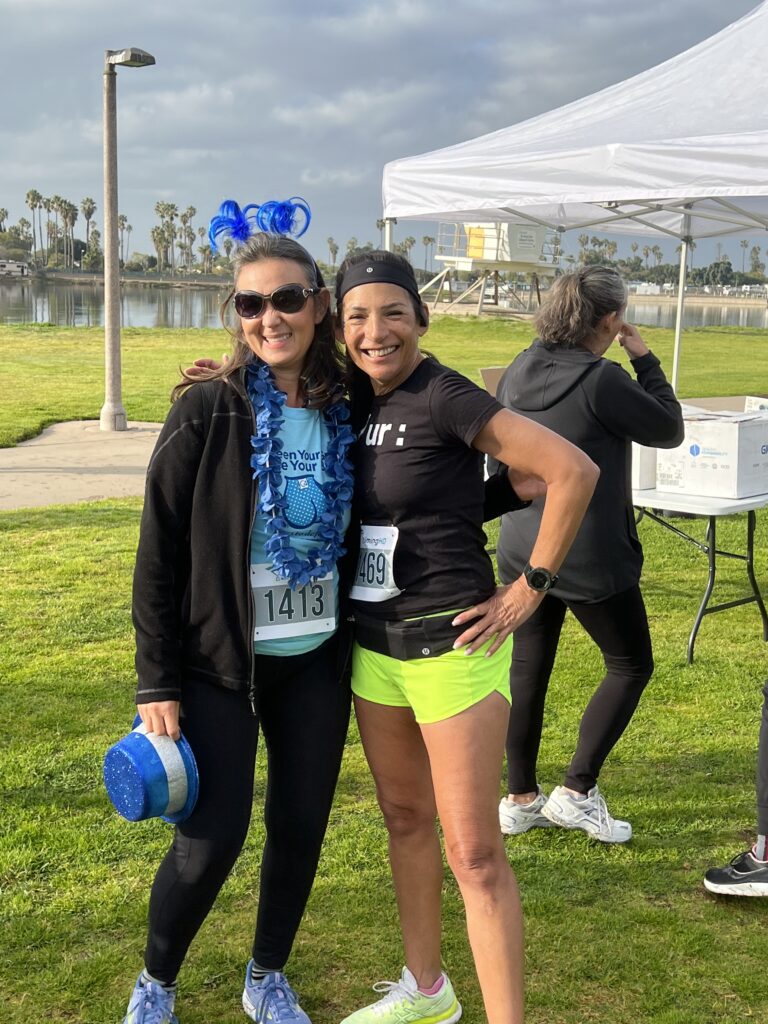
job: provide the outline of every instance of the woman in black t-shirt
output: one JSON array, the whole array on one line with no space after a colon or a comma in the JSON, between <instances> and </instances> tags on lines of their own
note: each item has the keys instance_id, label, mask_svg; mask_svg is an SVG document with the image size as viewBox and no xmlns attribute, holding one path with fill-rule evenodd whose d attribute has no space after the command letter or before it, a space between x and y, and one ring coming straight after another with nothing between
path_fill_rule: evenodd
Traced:
<instances>
[{"instance_id":1,"label":"woman in black t-shirt","mask_svg":"<svg viewBox=\"0 0 768 1024\"><path fill-rule=\"evenodd\" d=\"M489 1024L519 1024L523 1018L522 923L518 892L498 831L496 804L508 709L507 677L510 633L538 607L571 543L595 485L598 473L588 458L550 432L502 408L479 387L419 351L429 321L408 262L389 253L375 251L347 259L337 275L337 311L349 357L354 364L353 407L363 411L358 424L355 510L361 521L360 553L351 594L357 624L352 684L361 736L389 833L389 848L407 963L398 982L387 983L384 998L346 1018L345 1024L395 1024L407 1006L409 1021L457 1022L462 1010L440 965L441 854L435 820L439 814L448 858L465 902L470 939ZM496 589L482 529L484 452L506 464L520 495L546 490L545 508L529 568L506 587Z\"/></svg>"}]
</instances>

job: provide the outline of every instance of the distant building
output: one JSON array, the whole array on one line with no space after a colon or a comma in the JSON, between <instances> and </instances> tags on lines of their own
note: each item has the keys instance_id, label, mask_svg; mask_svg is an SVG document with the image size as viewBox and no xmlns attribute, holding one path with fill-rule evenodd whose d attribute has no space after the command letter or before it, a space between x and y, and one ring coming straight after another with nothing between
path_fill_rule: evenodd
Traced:
<instances>
[{"instance_id":1,"label":"distant building","mask_svg":"<svg viewBox=\"0 0 768 1024\"><path fill-rule=\"evenodd\" d=\"M30 269L27 264L19 261L0 259L0 278L5 277L27 277L30 273Z\"/></svg>"}]
</instances>

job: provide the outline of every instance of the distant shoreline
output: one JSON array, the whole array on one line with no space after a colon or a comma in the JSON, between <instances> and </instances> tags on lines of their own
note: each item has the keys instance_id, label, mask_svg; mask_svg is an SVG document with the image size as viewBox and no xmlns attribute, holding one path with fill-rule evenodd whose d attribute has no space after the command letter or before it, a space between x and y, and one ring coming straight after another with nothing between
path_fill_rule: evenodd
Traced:
<instances>
[{"instance_id":1,"label":"distant shoreline","mask_svg":"<svg viewBox=\"0 0 768 1024\"><path fill-rule=\"evenodd\" d=\"M739 294L726 295L685 294L685 305L739 306L765 308L768 303L765 297L751 296L743 296ZM677 305L677 295L671 294L665 294L655 295L630 293L628 301L632 305L652 304Z\"/></svg>"},{"instance_id":2,"label":"distant shoreline","mask_svg":"<svg viewBox=\"0 0 768 1024\"><path fill-rule=\"evenodd\" d=\"M192 288L227 289L231 288L231 282L228 278L209 275L169 276L165 275L124 273L120 273L120 283L178 288ZM9 277L0 279L0 281L19 282L39 281L46 283L63 283L99 286L104 287L104 274L91 273L45 272L35 271L23 277Z\"/></svg>"}]
</instances>

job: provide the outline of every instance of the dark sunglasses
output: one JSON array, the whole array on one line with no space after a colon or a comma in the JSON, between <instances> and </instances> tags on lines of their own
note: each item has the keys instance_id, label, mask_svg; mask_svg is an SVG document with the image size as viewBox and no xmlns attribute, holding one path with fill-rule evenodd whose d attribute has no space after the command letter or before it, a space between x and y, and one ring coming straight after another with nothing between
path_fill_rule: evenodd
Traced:
<instances>
[{"instance_id":1,"label":"dark sunglasses","mask_svg":"<svg viewBox=\"0 0 768 1024\"><path fill-rule=\"evenodd\" d=\"M234 295L234 306L238 315L247 319L257 318L263 314L266 303L270 302L277 312L289 314L299 312L305 305L308 298L318 293L320 289L305 287L299 284L288 284L278 288L269 295L264 295L255 291L237 291Z\"/></svg>"}]
</instances>

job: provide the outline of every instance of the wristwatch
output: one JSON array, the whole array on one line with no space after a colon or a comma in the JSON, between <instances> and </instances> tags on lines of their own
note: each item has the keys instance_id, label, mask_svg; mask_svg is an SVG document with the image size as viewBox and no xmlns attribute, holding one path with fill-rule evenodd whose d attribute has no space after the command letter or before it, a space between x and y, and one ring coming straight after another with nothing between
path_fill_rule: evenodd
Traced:
<instances>
[{"instance_id":1,"label":"wristwatch","mask_svg":"<svg viewBox=\"0 0 768 1024\"><path fill-rule=\"evenodd\" d=\"M522 571L530 588L536 591L545 592L554 587L557 582L559 577L543 567L533 567L528 562Z\"/></svg>"}]
</instances>

